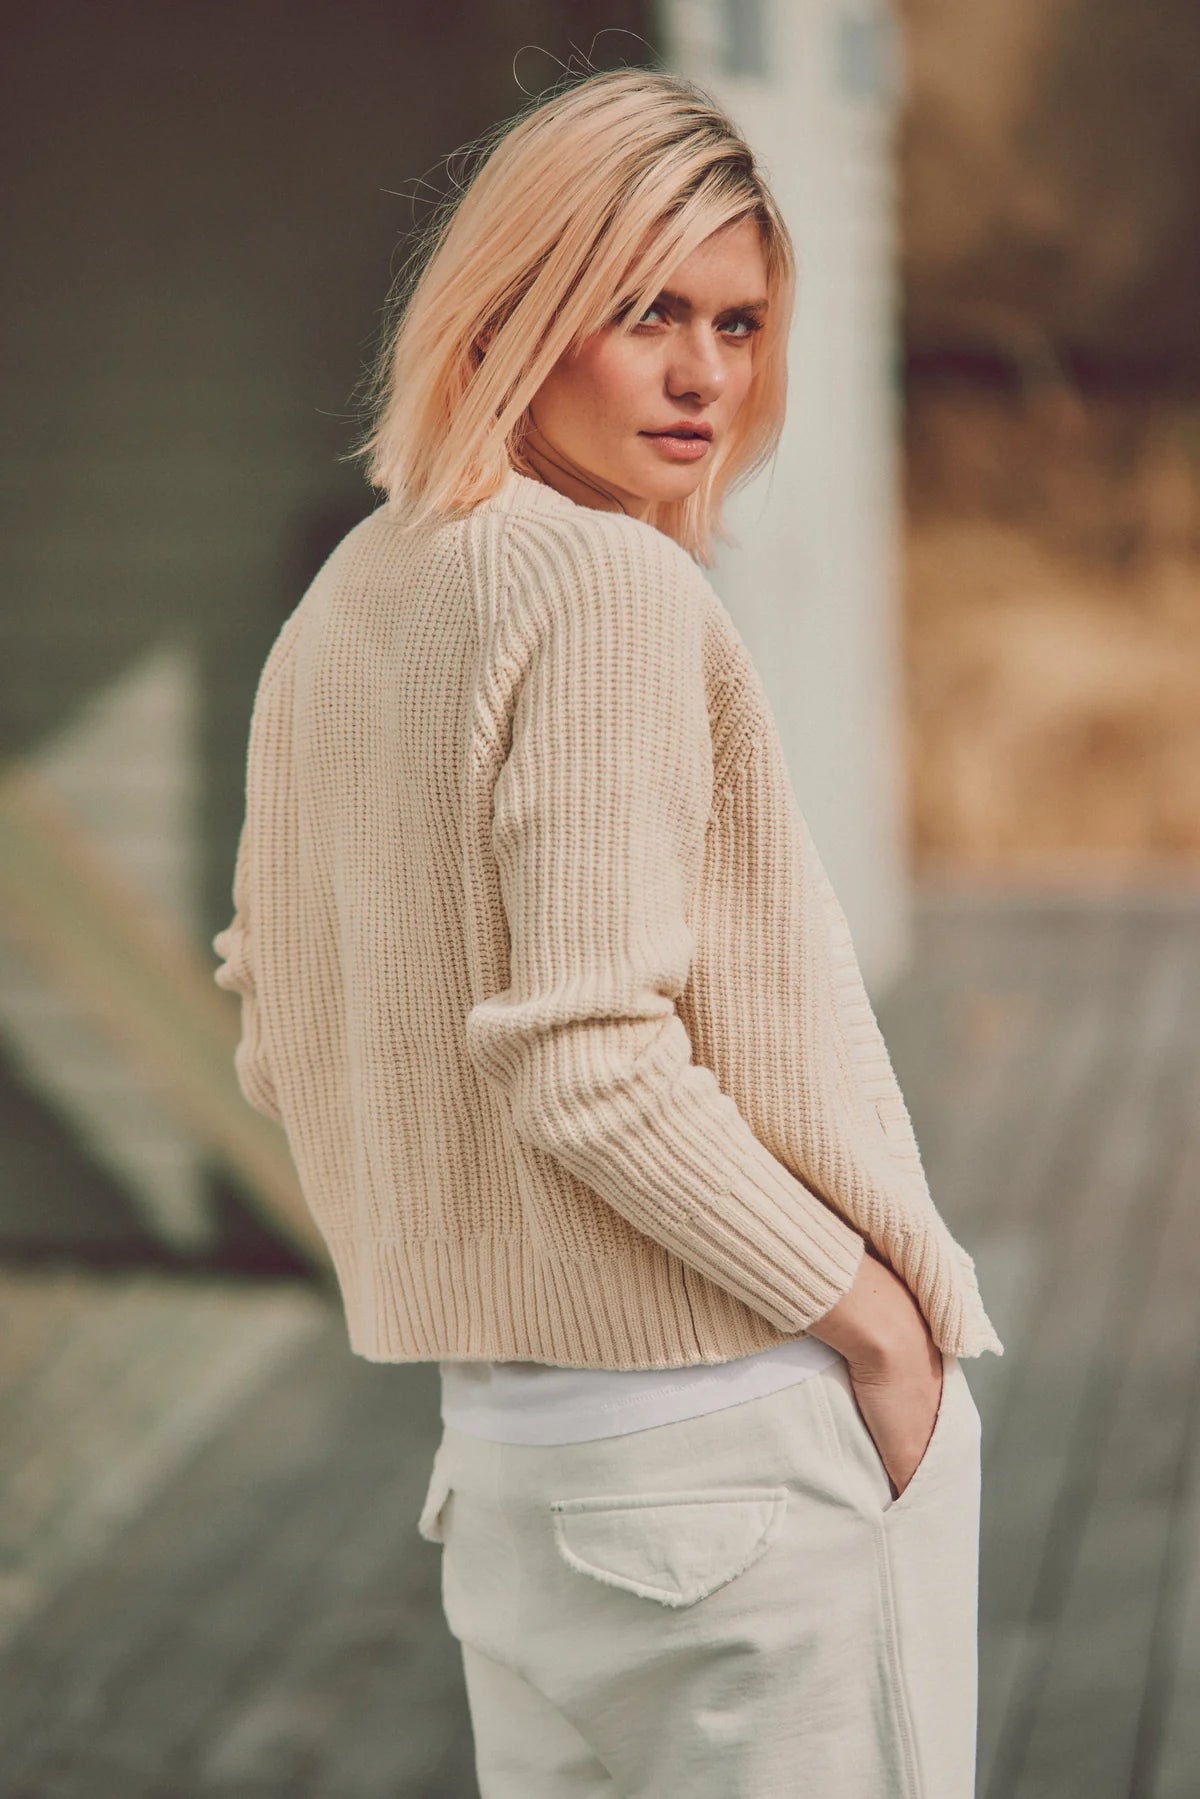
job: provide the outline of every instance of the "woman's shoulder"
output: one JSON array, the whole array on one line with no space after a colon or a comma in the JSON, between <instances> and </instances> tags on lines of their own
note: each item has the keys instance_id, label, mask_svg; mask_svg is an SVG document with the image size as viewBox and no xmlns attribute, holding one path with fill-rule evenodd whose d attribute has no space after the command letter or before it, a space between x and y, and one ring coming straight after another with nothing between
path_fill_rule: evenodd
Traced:
<instances>
[{"instance_id":1,"label":"woman's shoulder","mask_svg":"<svg viewBox=\"0 0 1200 1799\"><path fill-rule=\"evenodd\" d=\"M499 531L504 543L503 567L516 588L541 588L548 600L581 601L592 593L608 604L620 606L623 598L633 607L686 605L706 611L720 603L699 564L682 545L652 524L625 513L585 507L539 482L514 473L499 497L475 509L491 522L483 528Z\"/></svg>"}]
</instances>

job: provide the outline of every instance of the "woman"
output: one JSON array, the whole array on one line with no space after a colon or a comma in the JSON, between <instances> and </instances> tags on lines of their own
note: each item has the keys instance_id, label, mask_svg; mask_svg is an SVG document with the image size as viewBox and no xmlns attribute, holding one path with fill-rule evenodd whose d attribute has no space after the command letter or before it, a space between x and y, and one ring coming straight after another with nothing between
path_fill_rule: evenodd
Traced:
<instances>
[{"instance_id":1,"label":"woman","mask_svg":"<svg viewBox=\"0 0 1200 1799\"><path fill-rule=\"evenodd\" d=\"M255 696L231 925L216 936L217 980L243 1000L237 1071L246 1099L281 1124L335 1269L353 1351L375 1361L437 1360L444 1426L417 1528L443 1548L443 1606L462 1655L483 1799L573 1795L969 1799L974 1787L980 1422L961 1359L1001 1349L967 1256L938 1213L841 912L794 799L767 695L732 621L703 573L724 493L772 453L783 421L794 260L785 225L748 147L704 90L666 73L627 69L578 79L510 124L444 221L389 337L372 431L359 451L388 500L339 544L275 639Z\"/></svg>"}]
</instances>

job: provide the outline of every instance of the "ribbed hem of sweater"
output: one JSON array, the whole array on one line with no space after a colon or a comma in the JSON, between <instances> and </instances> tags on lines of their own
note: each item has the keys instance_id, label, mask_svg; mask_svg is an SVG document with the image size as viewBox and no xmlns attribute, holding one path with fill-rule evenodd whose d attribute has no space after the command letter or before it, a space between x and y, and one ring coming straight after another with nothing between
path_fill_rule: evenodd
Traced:
<instances>
[{"instance_id":1,"label":"ribbed hem of sweater","mask_svg":"<svg viewBox=\"0 0 1200 1799\"><path fill-rule=\"evenodd\" d=\"M725 1362L808 1334L803 1330L783 1332L758 1312L652 1243L639 1264L616 1258L546 1262L525 1238L425 1240L419 1243L376 1241L333 1231L326 1238L344 1308L352 1352L375 1363L432 1360L533 1360L561 1366L635 1370ZM949 1354L970 1357L1000 1346L982 1310L972 1278L958 1262L920 1270L939 1291L935 1342ZM847 1269L845 1291L851 1284L863 1251L862 1246ZM842 1295L831 1286L829 1307Z\"/></svg>"}]
</instances>

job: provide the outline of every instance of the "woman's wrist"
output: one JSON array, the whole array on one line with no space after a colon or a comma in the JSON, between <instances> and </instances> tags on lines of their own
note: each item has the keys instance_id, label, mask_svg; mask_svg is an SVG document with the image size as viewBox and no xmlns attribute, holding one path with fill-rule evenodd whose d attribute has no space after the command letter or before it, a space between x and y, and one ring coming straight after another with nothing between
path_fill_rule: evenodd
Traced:
<instances>
[{"instance_id":1,"label":"woman's wrist","mask_svg":"<svg viewBox=\"0 0 1200 1799\"><path fill-rule=\"evenodd\" d=\"M911 1350L928 1333L923 1317L908 1288L868 1243L855 1278L850 1288L823 1317L808 1327L810 1335L826 1342L855 1367L883 1369Z\"/></svg>"}]
</instances>

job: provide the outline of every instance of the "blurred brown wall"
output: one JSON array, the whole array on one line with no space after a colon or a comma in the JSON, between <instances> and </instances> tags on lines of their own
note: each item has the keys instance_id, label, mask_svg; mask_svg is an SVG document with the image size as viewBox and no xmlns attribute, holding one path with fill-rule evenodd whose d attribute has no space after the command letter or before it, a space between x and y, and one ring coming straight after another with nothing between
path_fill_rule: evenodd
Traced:
<instances>
[{"instance_id":1,"label":"blurred brown wall","mask_svg":"<svg viewBox=\"0 0 1200 1799\"><path fill-rule=\"evenodd\" d=\"M955 7L943 0L901 0L909 93L902 141L903 251L907 338L913 353L934 355L959 347L1037 359L1040 352L1084 373L1140 372L1144 379L1200 378L1200 336L1195 327L1200 261L1200 7L1187 0L975 0Z\"/></svg>"},{"instance_id":2,"label":"blurred brown wall","mask_svg":"<svg viewBox=\"0 0 1200 1799\"><path fill-rule=\"evenodd\" d=\"M1187 0L979 0L958 8L937 0L902 0L908 82L900 142L905 353L907 706L912 860L920 874L1059 884L1194 885L1200 873L1200 262L1200 7Z\"/></svg>"}]
</instances>

